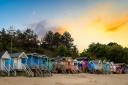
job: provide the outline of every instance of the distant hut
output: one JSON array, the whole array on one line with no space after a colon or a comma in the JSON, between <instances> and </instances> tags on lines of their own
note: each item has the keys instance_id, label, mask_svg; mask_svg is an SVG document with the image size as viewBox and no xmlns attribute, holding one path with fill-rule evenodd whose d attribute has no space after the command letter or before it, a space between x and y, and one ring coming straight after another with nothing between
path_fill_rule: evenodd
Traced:
<instances>
[{"instance_id":1,"label":"distant hut","mask_svg":"<svg viewBox=\"0 0 128 85\"><path fill-rule=\"evenodd\" d=\"M125 65L124 73L128 74L128 64Z\"/></svg>"},{"instance_id":2,"label":"distant hut","mask_svg":"<svg viewBox=\"0 0 128 85\"><path fill-rule=\"evenodd\" d=\"M18 70L22 70L23 68L22 64L27 64L27 56L24 52L20 52L18 53L14 53L10 54L10 55L13 60L14 64L13 68L14 66L14 69Z\"/></svg>"},{"instance_id":3,"label":"distant hut","mask_svg":"<svg viewBox=\"0 0 128 85\"><path fill-rule=\"evenodd\" d=\"M40 65L47 66L48 66L48 64L49 58L45 55L40 55L41 57L40 61Z\"/></svg>"}]
</instances>

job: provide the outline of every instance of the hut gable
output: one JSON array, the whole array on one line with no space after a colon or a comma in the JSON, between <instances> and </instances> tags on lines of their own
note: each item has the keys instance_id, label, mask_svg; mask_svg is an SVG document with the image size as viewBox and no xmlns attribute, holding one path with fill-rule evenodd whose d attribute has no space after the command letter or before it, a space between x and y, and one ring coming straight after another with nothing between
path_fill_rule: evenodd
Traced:
<instances>
[{"instance_id":1,"label":"hut gable","mask_svg":"<svg viewBox=\"0 0 128 85\"><path fill-rule=\"evenodd\" d=\"M12 58L27 58L27 55L23 52L19 52L21 53L14 53L10 54Z\"/></svg>"},{"instance_id":2,"label":"hut gable","mask_svg":"<svg viewBox=\"0 0 128 85\"><path fill-rule=\"evenodd\" d=\"M10 57L9 53L6 51L2 52L0 52L0 58L7 59L11 58Z\"/></svg>"}]
</instances>

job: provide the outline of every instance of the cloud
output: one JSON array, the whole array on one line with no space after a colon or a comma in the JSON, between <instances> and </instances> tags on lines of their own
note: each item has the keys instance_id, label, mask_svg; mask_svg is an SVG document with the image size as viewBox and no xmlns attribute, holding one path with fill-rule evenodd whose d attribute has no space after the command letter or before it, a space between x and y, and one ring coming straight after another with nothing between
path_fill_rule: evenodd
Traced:
<instances>
[{"instance_id":1,"label":"cloud","mask_svg":"<svg viewBox=\"0 0 128 85\"><path fill-rule=\"evenodd\" d=\"M51 26L51 25L48 21L44 20L30 24L30 28L38 35L39 39L40 39L45 35L47 31L51 30L51 31L55 30L55 26Z\"/></svg>"},{"instance_id":2,"label":"cloud","mask_svg":"<svg viewBox=\"0 0 128 85\"><path fill-rule=\"evenodd\" d=\"M29 26L38 36L40 40L46 33L47 32L50 30L54 32L58 32L62 34L62 33L66 31L66 28L62 26L57 25L53 23L51 23L45 20L41 20L43 21L36 22L29 25Z\"/></svg>"},{"instance_id":3,"label":"cloud","mask_svg":"<svg viewBox=\"0 0 128 85\"><path fill-rule=\"evenodd\" d=\"M128 23L128 16L126 16L126 17L119 20L113 22L109 24L105 25L106 32L114 32L120 29Z\"/></svg>"},{"instance_id":4,"label":"cloud","mask_svg":"<svg viewBox=\"0 0 128 85\"><path fill-rule=\"evenodd\" d=\"M83 12L78 16L80 17L75 17L71 20L65 22L68 24L69 24L70 32L73 37L75 41L75 45L76 43L79 49L80 50L81 50L88 47L88 45L92 42L108 43L109 42L120 42L123 46L126 42L127 41L126 36L128 36L127 31L128 33L128 12L126 10L128 7L125 6L120 3L116 2L109 2L107 3L98 3L95 5L88 7L88 9L83 10Z\"/></svg>"},{"instance_id":5,"label":"cloud","mask_svg":"<svg viewBox=\"0 0 128 85\"><path fill-rule=\"evenodd\" d=\"M53 31L58 32L61 34L63 34L66 30L67 32L67 28L63 27L58 27Z\"/></svg>"},{"instance_id":6,"label":"cloud","mask_svg":"<svg viewBox=\"0 0 128 85\"><path fill-rule=\"evenodd\" d=\"M127 30L128 24L128 12L126 11L128 7L125 6L128 6L117 2L110 2L108 1L107 3L105 2L94 4L93 6L89 6L86 8L81 10L81 11L77 17L72 16L68 17L69 16L63 17L58 16L55 20L51 19L55 22L52 22L52 23L46 20L41 20L40 22L39 20L43 18L33 18L32 22L33 21L37 21L39 22L33 23L31 24L32 28L38 35L40 37L44 36L47 31L51 30L55 32L60 32L61 34L65 31L69 31L74 39L75 40L74 43L77 44L78 48L81 50L88 47L88 45L92 42L96 42L107 43L112 41L114 42L118 42L124 44L128 42L126 38L128 35L127 36L128 28ZM37 11L33 11L33 15L36 15L36 17L38 16L36 12ZM127 23L127 27L126 25ZM62 11L63 13L63 10Z\"/></svg>"}]
</instances>

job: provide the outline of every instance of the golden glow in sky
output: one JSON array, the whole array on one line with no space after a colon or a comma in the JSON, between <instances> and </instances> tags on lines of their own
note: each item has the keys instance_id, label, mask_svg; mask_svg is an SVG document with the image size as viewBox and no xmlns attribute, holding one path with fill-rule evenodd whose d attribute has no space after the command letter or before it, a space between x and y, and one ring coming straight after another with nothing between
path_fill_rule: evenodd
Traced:
<instances>
[{"instance_id":1,"label":"golden glow in sky","mask_svg":"<svg viewBox=\"0 0 128 85\"><path fill-rule=\"evenodd\" d=\"M75 43L81 52L83 49L89 47L87 46L93 42L105 43L114 42L116 42L124 46L128 46L128 0L0 0L0 27L6 27L12 25L16 25L16 27L21 28L25 28L21 26L29 25L30 24L32 28L38 35L38 36L42 37L46 32L50 30L55 31L62 33L65 31L69 31L74 39L74 43ZM54 25L58 27L54 29ZM52 22L52 24L50 23L48 22Z\"/></svg>"},{"instance_id":2,"label":"golden glow in sky","mask_svg":"<svg viewBox=\"0 0 128 85\"><path fill-rule=\"evenodd\" d=\"M70 19L63 21L59 22L64 26L62 27L67 28L69 29L65 29L70 32L73 37L75 41L74 43L77 45L81 52L84 48L87 48L90 43L94 42L107 43L112 42L116 42L124 46L128 46L128 11L126 9L128 6L121 4L122 5L120 8L120 4L110 3L101 3L103 4L98 4L92 7L92 8L90 7L88 11L85 12L80 14L80 16L69 20ZM61 30L60 28L59 32ZM63 28L62 31L64 30Z\"/></svg>"}]
</instances>

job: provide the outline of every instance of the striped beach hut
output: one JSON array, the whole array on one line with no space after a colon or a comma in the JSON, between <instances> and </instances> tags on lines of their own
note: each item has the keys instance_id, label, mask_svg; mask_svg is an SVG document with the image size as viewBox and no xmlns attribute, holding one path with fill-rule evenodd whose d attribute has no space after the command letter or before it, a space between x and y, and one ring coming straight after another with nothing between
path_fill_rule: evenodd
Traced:
<instances>
[{"instance_id":1,"label":"striped beach hut","mask_svg":"<svg viewBox=\"0 0 128 85\"><path fill-rule=\"evenodd\" d=\"M27 58L27 63L29 67L34 69L36 67L41 67L39 66L43 63L42 59L42 55L41 57L40 55L36 53L32 53L27 55L28 59Z\"/></svg>"},{"instance_id":2,"label":"striped beach hut","mask_svg":"<svg viewBox=\"0 0 128 85\"><path fill-rule=\"evenodd\" d=\"M12 69L13 63L13 61L10 56L8 52L9 51L3 51L5 52L0 52L0 69L1 73L0 71L1 74L6 73L9 77L11 73L12 75L12 72L14 76L15 74L13 67Z\"/></svg>"},{"instance_id":3,"label":"striped beach hut","mask_svg":"<svg viewBox=\"0 0 128 85\"><path fill-rule=\"evenodd\" d=\"M48 57L45 55L40 55L36 53L30 53L32 54L28 54L27 57L28 57L27 62L28 66L32 68L37 67L41 67L46 66L47 68L48 64Z\"/></svg>"},{"instance_id":4,"label":"striped beach hut","mask_svg":"<svg viewBox=\"0 0 128 85\"><path fill-rule=\"evenodd\" d=\"M13 63L12 62L11 58L8 52L6 51L2 52L0 52L0 70L4 71L5 70L9 70L9 66Z\"/></svg>"},{"instance_id":5,"label":"striped beach hut","mask_svg":"<svg viewBox=\"0 0 128 85\"><path fill-rule=\"evenodd\" d=\"M18 53L14 53L10 54L11 57L14 63L14 64L13 68L17 70L22 70L23 68L23 64L27 64L27 56L24 52L20 52Z\"/></svg>"},{"instance_id":6,"label":"striped beach hut","mask_svg":"<svg viewBox=\"0 0 128 85\"><path fill-rule=\"evenodd\" d=\"M27 64L34 73L34 76L43 76L47 73L49 73L48 70L48 60L46 56L44 55L40 55L36 53L32 53L27 55L28 59L27 60Z\"/></svg>"}]
</instances>

